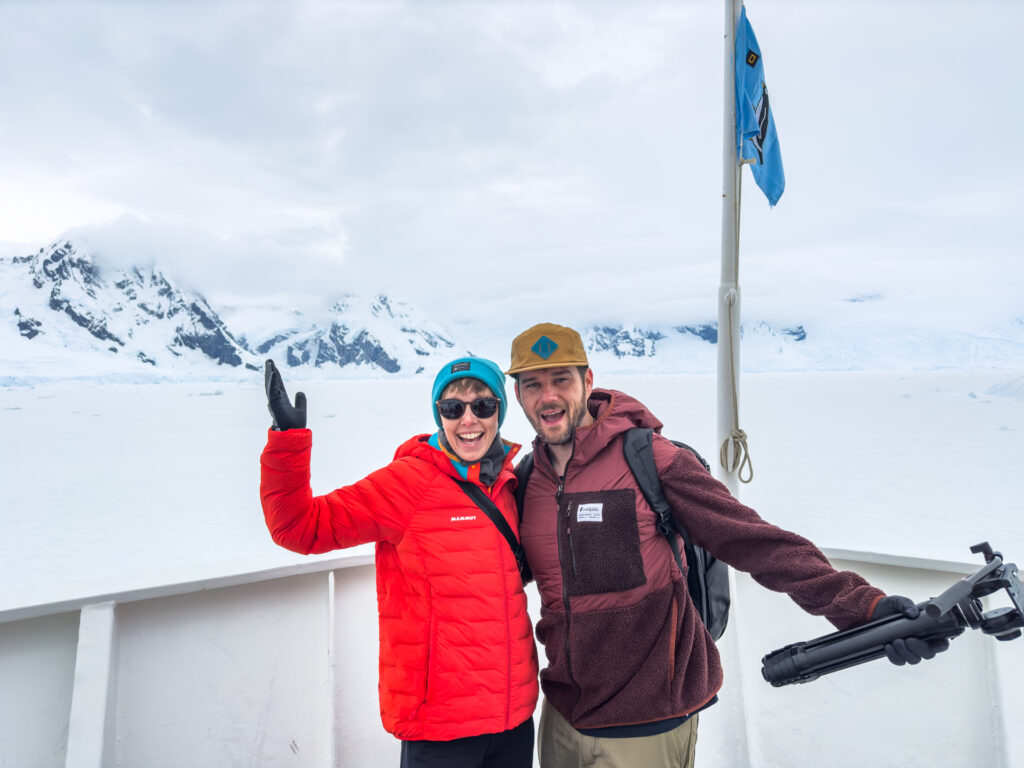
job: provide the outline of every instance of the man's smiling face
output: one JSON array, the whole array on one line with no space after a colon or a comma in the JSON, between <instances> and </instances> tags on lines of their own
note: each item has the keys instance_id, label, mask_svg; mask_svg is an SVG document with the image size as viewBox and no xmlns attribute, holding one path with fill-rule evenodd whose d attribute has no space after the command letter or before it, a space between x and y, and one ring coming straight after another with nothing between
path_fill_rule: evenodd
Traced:
<instances>
[{"instance_id":1,"label":"man's smiling face","mask_svg":"<svg viewBox=\"0 0 1024 768\"><path fill-rule=\"evenodd\" d=\"M583 375L576 367L556 367L527 371L520 374L516 386L516 394L527 418L538 434L548 445L565 445L571 443L576 429L580 424L589 422L590 418L586 405L592 389L593 376L589 367Z\"/></svg>"}]
</instances>

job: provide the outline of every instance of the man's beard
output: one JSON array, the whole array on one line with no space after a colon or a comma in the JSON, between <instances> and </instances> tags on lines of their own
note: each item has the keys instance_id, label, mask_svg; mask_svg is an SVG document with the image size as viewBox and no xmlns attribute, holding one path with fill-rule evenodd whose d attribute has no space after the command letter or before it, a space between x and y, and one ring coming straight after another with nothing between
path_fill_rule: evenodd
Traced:
<instances>
[{"instance_id":1,"label":"man's beard","mask_svg":"<svg viewBox=\"0 0 1024 768\"><path fill-rule=\"evenodd\" d=\"M531 416L529 420L537 433L547 445L567 445L573 441L576 429L581 423L586 413L586 401L579 401L572 404L566 404L567 425L564 432L552 438L546 437L543 431L543 422L538 416L536 420Z\"/></svg>"}]
</instances>

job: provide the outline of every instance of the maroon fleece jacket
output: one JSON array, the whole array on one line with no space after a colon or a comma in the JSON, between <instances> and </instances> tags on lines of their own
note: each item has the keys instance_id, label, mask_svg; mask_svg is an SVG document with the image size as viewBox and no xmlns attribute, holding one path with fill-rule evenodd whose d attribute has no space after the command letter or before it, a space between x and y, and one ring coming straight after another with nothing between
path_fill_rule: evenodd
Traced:
<instances>
[{"instance_id":1,"label":"maroon fleece jacket","mask_svg":"<svg viewBox=\"0 0 1024 768\"><path fill-rule=\"evenodd\" d=\"M657 434L663 425L641 403L619 391L594 389L588 405L595 422L576 431L572 455L562 479L557 477L542 442L534 441L535 465L526 492L521 537L543 601L536 631L549 663L541 673L541 685L550 703L576 728L591 728L651 722L691 713L706 705L721 687L723 674L719 654L687 592L685 575L679 573L666 540L656 530L656 514L647 506L622 455L622 433L635 426L651 427ZM768 589L787 593L807 612L824 616L840 629L867 621L882 593L853 572L835 570L816 546L801 536L772 525L733 498L726 487L711 476L690 453L656 434L653 450L666 497L696 543L730 565L747 572Z\"/></svg>"}]
</instances>

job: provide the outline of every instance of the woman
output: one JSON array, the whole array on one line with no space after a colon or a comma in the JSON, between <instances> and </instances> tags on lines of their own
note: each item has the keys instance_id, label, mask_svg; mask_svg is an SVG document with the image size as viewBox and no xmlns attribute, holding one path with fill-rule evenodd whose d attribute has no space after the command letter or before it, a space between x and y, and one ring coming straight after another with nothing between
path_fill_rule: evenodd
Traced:
<instances>
[{"instance_id":1,"label":"woman","mask_svg":"<svg viewBox=\"0 0 1024 768\"><path fill-rule=\"evenodd\" d=\"M266 363L265 384L273 423L261 460L261 497L267 525L276 544L303 554L315 554L375 541L380 641L380 705L384 727L402 741L401 768L530 768L533 749L533 712L538 696L536 653L520 575L508 542L457 481L479 486L517 531L511 463L520 446L503 441L498 434L508 406L502 371L491 361L470 357L445 364L435 379L430 400L438 432L418 435L399 446L392 462L355 483L315 497L308 486L312 433L306 429L306 398L299 392L292 406L273 360Z\"/></svg>"}]
</instances>

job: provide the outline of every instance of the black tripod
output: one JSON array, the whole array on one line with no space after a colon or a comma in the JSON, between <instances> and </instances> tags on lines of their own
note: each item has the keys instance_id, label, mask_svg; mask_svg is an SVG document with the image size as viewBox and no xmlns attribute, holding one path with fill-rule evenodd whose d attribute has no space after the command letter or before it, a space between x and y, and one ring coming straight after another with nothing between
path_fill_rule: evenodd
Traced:
<instances>
[{"instance_id":1,"label":"black tripod","mask_svg":"<svg viewBox=\"0 0 1024 768\"><path fill-rule=\"evenodd\" d=\"M926 640L953 638L963 633L966 628L977 629L1000 640L1011 640L1021 636L1024 625L1024 592L1015 563L1004 563L1001 555L985 542L971 547L971 553L984 553L986 564L973 574L958 581L939 596L919 604L922 613L915 619L893 615L809 641L788 645L765 656L762 660L762 674L766 681L777 687L793 683L809 682L823 675L885 656L884 646L896 639L914 637ZM1006 589L1012 605L987 612L982 611L981 597Z\"/></svg>"}]
</instances>

